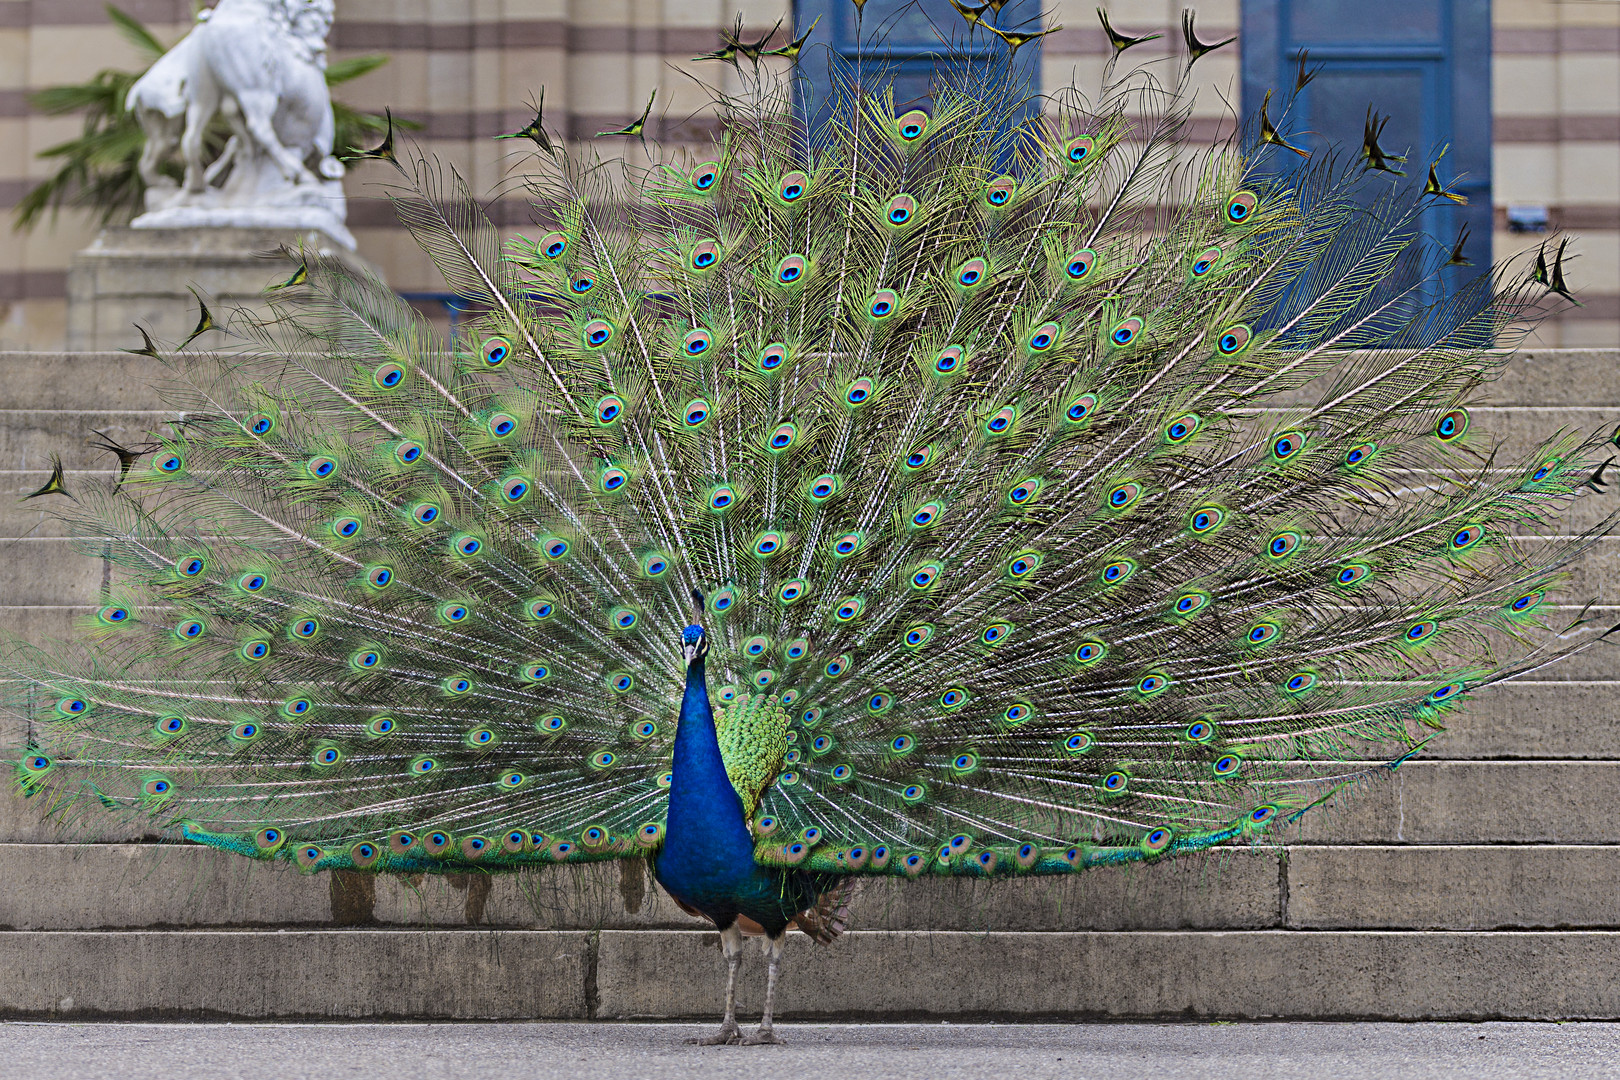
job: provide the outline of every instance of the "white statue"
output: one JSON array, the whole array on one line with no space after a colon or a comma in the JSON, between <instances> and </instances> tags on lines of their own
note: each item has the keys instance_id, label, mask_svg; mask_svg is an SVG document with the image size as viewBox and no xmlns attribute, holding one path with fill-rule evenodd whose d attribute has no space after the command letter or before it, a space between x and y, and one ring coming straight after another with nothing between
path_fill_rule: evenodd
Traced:
<instances>
[{"instance_id":1,"label":"white statue","mask_svg":"<svg viewBox=\"0 0 1620 1080\"><path fill-rule=\"evenodd\" d=\"M346 210L341 184L344 168L333 155L334 119L325 79L326 39L334 18L334 0L220 0L216 7L199 13L197 25L132 86L125 105L136 115L148 139L138 167L147 186L147 212L131 223L136 228L219 226L320 229L352 250L355 242L344 225ZM228 118L233 134L214 162L203 161L203 138L216 113ZM185 165L185 182L179 186L159 171L159 165L178 143Z\"/></svg>"}]
</instances>

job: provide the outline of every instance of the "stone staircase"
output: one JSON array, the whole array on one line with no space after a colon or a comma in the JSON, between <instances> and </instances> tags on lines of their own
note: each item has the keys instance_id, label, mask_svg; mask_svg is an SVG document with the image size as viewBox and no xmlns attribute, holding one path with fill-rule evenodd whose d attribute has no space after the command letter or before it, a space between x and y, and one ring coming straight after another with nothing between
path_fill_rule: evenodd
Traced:
<instances>
[{"instance_id":1,"label":"stone staircase","mask_svg":"<svg viewBox=\"0 0 1620 1080\"><path fill-rule=\"evenodd\" d=\"M1620 692L1606 647L1568 664L1480 697L1422 757L1305 820L1279 846L1049 880L872 882L856 906L856 930L828 950L793 941L779 1002L785 1018L1620 1018ZM318 874L110 832L65 844L30 802L0 794L0 962L14 973L0 987L0 1016L315 1018L709 1018L719 1013L723 980L716 936L674 908L637 863L549 869L519 876L450 875L425 879ZM102 565L77 553L33 504L13 500L45 480L51 452L61 452L70 476L109 469L113 459L82 444L92 428L131 443L166 417L146 385L159 374L145 359L114 354L0 354L0 627L30 637L61 633L96 600ZM1620 353L1610 349L1521 352L1474 423L1520 447L1561 427L1592 429L1620 424ZM1566 598L1619 593L1612 541L1580 571ZM1620 507L1614 488L1572 511L1571 529ZM764 970L750 954L740 993L743 1010L758 1009ZM1620 620L1618 608L1597 613L1605 626Z\"/></svg>"}]
</instances>

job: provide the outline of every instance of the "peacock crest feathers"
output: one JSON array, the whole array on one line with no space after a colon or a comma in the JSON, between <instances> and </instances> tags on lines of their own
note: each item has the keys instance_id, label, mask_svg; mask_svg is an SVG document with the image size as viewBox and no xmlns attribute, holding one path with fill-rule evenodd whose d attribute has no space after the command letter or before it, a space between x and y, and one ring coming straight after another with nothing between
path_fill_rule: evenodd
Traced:
<instances>
[{"instance_id":1,"label":"peacock crest feathers","mask_svg":"<svg viewBox=\"0 0 1620 1080\"><path fill-rule=\"evenodd\" d=\"M247 350L176 363L173 403L186 417L118 490L87 490L63 514L117 572L77 651L15 651L35 740L18 762L18 782L71 810L93 804L144 815L190 839L303 866L411 870L534 864L639 854L661 843L691 592L702 589L710 688L725 760L768 865L901 874L1058 872L1261 836L1412 747L1473 691L1547 661L1545 598L1594 535L1532 545L1515 534L1567 505L1593 470L1602 442L1564 434L1511 463L1480 440L1466 403L1533 306L1531 293L1498 272L1435 304L1424 299L1415 201L1382 196L1369 214L1348 167L1328 161L1279 179L1260 141L1187 154L1181 106L1131 91L1090 104L1064 92L1033 118L1021 98L944 78L926 111L850 90L827 128L808 132L780 90L726 103L722 135L713 151L640 169L566 156L528 180L538 228L503 244L462 181L422 164L394 202L418 241L478 312L447 347L383 285L320 258Z\"/></svg>"}]
</instances>

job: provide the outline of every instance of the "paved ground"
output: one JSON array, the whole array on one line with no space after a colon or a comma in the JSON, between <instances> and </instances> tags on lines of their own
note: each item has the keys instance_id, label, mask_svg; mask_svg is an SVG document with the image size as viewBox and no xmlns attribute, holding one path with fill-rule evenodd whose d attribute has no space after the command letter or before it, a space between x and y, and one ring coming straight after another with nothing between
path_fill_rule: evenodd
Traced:
<instances>
[{"instance_id":1,"label":"paved ground","mask_svg":"<svg viewBox=\"0 0 1620 1080\"><path fill-rule=\"evenodd\" d=\"M705 1080L825 1080L830 1077L882 1080L976 1080L987 1077L1097 1077L1112 1080L1203 1078L1326 1080L1445 1077L1472 1080L1620 1077L1620 1023L1360 1024L1109 1024L1053 1025L793 1024L778 1029L790 1046L689 1048L681 1040L704 1029L668 1024L190 1024L0 1023L0 1074L11 1080L329 1080L346 1077L392 1077L401 1080L609 1080L698 1076Z\"/></svg>"}]
</instances>

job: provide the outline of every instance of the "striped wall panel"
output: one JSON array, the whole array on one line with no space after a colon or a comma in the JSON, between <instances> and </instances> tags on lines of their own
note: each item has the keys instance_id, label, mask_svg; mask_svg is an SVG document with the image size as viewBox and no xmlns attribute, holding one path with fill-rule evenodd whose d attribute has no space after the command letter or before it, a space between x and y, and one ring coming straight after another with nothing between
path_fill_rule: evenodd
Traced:
<instances>
[{"instance_id":1,"label":"striped wall panel","mask_svg":"<svg viewBox=\"0 0 1620 1080\"><path fill-rule=\"evenodd\" d=\"M717 32L742 11L749 26L765 26L788 14L787 0L339 0L333 55L388 51L391 63L339 92L350 103L393 111L422 125L412 136L422 150L458 166L478 191L498 188L520 160L488 139L533 117L526 104L545 85L547 119L575 140L626 123L658 87L658 107L649 133L668 143L700 143L711 131L705 89L682 73L718 81L728 74L720 65L693 65L688 59L715 46ZM1620 341L1620 4L1497 0L1493 13L1496 234L1493 243L1498 258L1537 244L1542 237L1506 230L1506 206L1525 203L1547 206L1553 226L1575 232L1573 276L1585 305L1541 331L1547 344L1604 345ZM10 208L49 168L35 154L77 133L77 120L32 115L27 95L42 86L84 78L101 67L132 65L135 55L106 22L102 0L0 0L0 207ZM64 213L55 225L25 237L0 230L0 347L59 348L62 338L66 266L94 232L81 213ZM402 291L434 290L437 276L369 186L377 177L362 168L349 181L351 222L364 252ZM1109 52L1089 0L1059 0L1051 18L1065 28L1046 39L1042 67L1045 86L1096 86ZM1194 136L1214 140L1232 131L1238 55L1231 48L1209 55L1195 70ZM1119 26L1176 40L1183 0L1115 0L1109 5ZM122 6L171 41L189 26L191 0L125 0ZM1207 39L1239 32L1237 0L1198 4L1199 30ZM496 220L515 231L529 220L525 206L497 206ZM1157 42L1132 51L1132 59L1154 62Z\"/></svg>"}]
</instances>

